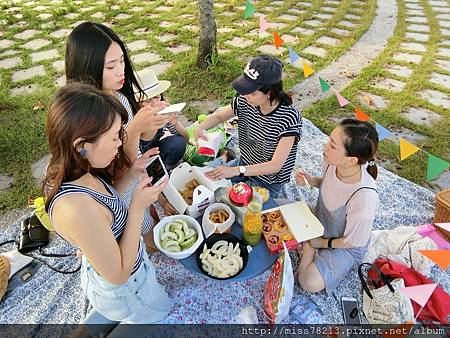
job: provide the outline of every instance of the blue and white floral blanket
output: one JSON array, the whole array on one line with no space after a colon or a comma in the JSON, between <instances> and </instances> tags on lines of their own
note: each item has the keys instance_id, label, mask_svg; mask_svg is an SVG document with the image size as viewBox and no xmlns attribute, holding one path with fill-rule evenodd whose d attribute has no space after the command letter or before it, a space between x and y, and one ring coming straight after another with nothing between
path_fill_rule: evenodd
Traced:
<instances>
[{"instance_id":1,"label":"blue and white floral blanket","mask_svg":"<svg viewBox=\"0 0 450 338\"><path fill-rule=\"evenodd\" d=\"M163 323L233 323L243 307L253 306L256 310L261 323L266 322L263 311L263 294L269 271L252 280L241 282L218 282L193 275L178 262L159 253L151 254L151 261L156 266L158 280L165 286L169 295L175 302L175 307ZM58 274L42 266L29 282L7 294L5 299L0 302L0 323L79 323L86 310L86 301L79 286L79 274L69 275ZM401 225L418 225L431 222L434 211L434 194L430 191L395 175L384 168L379 168L378 184L380 197L380 209L374 224L374 229L391 229ZM329 297L323 292L313 295L305 293L296 286L294 292L290 313L284 322L297 323L344 323L339 299L344 296L362 299L361 287L356 271L352 271L335 291L334 295ZM299 145L297 164L311 173L319 175L322 167L322 149L328 137L309 121L305 119L303 135ZM282 194L284 198L298 200L305 199L310 205L314 205L317 197L317 192L296 187L292 181L285 188ZM433 266L431 278L450 293L450 275ZM0 242L13 237L18 233L19 222L1 230ZM66 252L70 250L66 243L55 237L51 246L58 252ZM59 261L59 268L73 268L76 264L75 260Z\"/></svg>"}]
</instances>

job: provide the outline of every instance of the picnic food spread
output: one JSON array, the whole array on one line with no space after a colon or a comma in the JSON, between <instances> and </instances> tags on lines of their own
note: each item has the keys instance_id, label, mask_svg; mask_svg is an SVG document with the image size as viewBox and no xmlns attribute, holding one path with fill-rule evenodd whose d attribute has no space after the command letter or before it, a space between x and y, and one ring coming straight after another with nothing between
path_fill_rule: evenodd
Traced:
<instances>
[{"instance_id":1,"label":"picnic food spread","mask_svg":"<svg viewBox=\"0 0 450 338\"><path fill-rule=\"evenodd\" d=\"M160 236L161 248L168 251L173 252L180 252L190 248L196 242L198 237L197 233L193 228L189 228L185 220L181 219L175 219L175 220L165 225L160 231Z\"/></svg>"},{"instance_id":2,"label":"picnic food spread","mask_svg":"<svg viewBox=\"0 0 450 338\"><path fill-rule=\"evenodd\" d=\"M252 188L248 185L244 183L241 182L234 185L233 185L229 191L229 198L231 202L232 203L237 206L246 206L251 201L253 196L253 192Z\"/></svg>"},{"instance_id":3,"label":"picnic food spread","mask_svg":"<svg viewBox=\"0 0 450 338\"><path fill-rule=\"evenodd\" d=\"M193 179L186 184L186 189L179 192L185 201L188 205L191 205L193 201L193 192L195 189L195 188L199 186L199 184L196 179Z\"/></svg>"},{"instance_id":4,"label":"picnic food spread","mask_svg":"<svg viewBox=\"0 0 450 338\"><path fill-rule=\"evenodd\" d=\"M269 250L270 254L274 254L282 251L283 247L283 241L286 242L287 249L291 249L296 248L298 244L293 235L290 231L288 226L283 219L280 210L273 210L275 211L268 212L262 215L263 226L262 229L265 240Z\"/></svg>"},{"instance_id":5,"label":"picnic food spread","mask_svg":"<svg viewBox=\"0 0 450 338\"><path fill-rule=\"evenodd\" d=\"M241 250L238 243L234 244L225 240L219 240L212 245L210 249L205 243L202 252L199 257L201 261L203 270L209 275L218 278L228 278L237 274L243 267L243 260L241 256Z\"/></svg>"}]
</instances>

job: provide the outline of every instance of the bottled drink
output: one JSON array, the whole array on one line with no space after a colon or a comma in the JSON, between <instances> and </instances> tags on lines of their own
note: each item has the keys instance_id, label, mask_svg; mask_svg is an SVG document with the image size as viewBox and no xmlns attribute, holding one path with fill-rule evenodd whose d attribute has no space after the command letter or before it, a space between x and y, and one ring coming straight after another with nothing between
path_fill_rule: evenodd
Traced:
<instances>
[{"instance_id":1,"label":"bottled drink","mask_svg":"<svg viewBox=\"0 0 450 338\"><path fill-rule=\"evenodd\" d=\"M255 246L260 242L261 238L263 225L261 212L262 208L262 204L257 200L252 200L248 205L244 216L243 229L243 238L246 243Z\"/></svg>"}]
</instances>

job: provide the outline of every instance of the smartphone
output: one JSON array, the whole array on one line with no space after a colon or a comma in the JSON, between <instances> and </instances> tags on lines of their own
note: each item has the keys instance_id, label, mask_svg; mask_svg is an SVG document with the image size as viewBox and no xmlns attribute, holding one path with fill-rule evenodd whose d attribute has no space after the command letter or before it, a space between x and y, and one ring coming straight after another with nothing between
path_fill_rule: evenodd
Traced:
<instances>
[{"instance_id":1,"label":"smartphone","mask_svg":"<svg viewBox=\"0 0 450 338\"><path fill-rule=\"evenodd\" d=\"M170 113L181 112L185 106L187 104L184 102L182 103L174 104L167 107L157 113L157 115L170 114Z\"/></svg>"},{"instance_id":2,"label":"smartphone","mask_svg":"<svg viewBox=\"0 0 450 338\"><path fill-rule=\"evenodd\" d=\"M161 158L159 155L158 155L151 158L149 163L146 168L147 173L149 177L152 177L151 185L156 186L160 184L169 176L167 171Z\"/></svg>"},{"instance_id":3,"label":"smartphone","mask_svg":"<svg viewBox=\"0 0 450 338\"><path fill-rule=\"evenodd\" d=\"M353 325L356 324L361 324L360 314L359 312L357 300L355 298L343 297L342 296L341 301L344 317L344 323Z\"/></svg>"}]
</instances>

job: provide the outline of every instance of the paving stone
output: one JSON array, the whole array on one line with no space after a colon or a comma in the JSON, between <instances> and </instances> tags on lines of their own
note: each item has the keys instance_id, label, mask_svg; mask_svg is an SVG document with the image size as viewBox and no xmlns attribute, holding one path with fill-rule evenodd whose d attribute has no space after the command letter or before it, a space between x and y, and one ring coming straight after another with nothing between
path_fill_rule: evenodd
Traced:
<instances>
[{"instance_id":1,"label":"paving stone","mask_svg":"<svg viewBox=\"0 0 450 338\"><path fill-rule=\"evenodd\" d=\"M418 4L406 3L405 6L406 8L410 9L423 10L423 7L422 6Z\"/></svg>"},{"instance_id":2,"label":"paving stone","mask_svg":"<svg viewBox=\"0 0 450 338\"><path fill-rule=\"evenodd\" d=\"M66 83L66 78L64 74L63 76L62 76L58 78L54 81L55 86L59 88L64 86Z\"/></svg>"},{"instance_id":3,"label":"paving stone","mask_svg":"<svg viewBox=\"0 0 450 338\"><path fill-rule=\"evenodd\" d=\"M314 17L325 21L330 19L334 16L333 15L324 13L321 13L314 15Z\"/></svg>"},{"instance_id":4,"label":"paving stone","mask_svg":"<svg viewBox=\"0 0 450 338\"><path fill-rule=\"evenodd\" d=\"M164 28L173 26L176 23L169 21L161 21L159 25L159 26Z\"/></svg>"},{"instance_id":5,"label":"paving stone","mask_svg":"<svg viewBox=\"0 0 450 338\"><path fill-rule=\"evenodd\" d=\"M321 36L316 42L323 44L334 46L335 46L341 42L337 39L327 36Z\"/></svg>"},{"instance_id":6,"label":"paving stone","mask_svg":"<svg viewBox=\"0 0 450 338\"><path fill-rule=\"evenodd\" d=\"M0 57L3 58L7 56L10 56L15 55L22 52L23 51L13 50L7 50L5 51L1 53L0 52Z\"/></svg>"},{"instance_id":7,"label":"paving stone","mask_svg":"<svg viewBox=\"0 0 450 338\"><path fill-rule=\"evenodd\" d=\"M450 176L450 171L448 170L443 172L437 177L437 178L431 181L435 186L435 187L436 188L432 189L434 192L438 192L449 188Z\"/></svg>"},{"instance_id":8,"label":"paving stone","mask_svg":"<svg viewBox=\"0 0 450 338\"><path fill-rule=\"evenodd\" d=\"M350 14L346 14L344 18L348 20L360 20L361 17L358 15Z\"/></svg>"},{"instance_id":9,"label":"paving stone","mask_svg":"<svg viewBox=\"0 0 450 338\"><path fill-rule=\"evenodd\" d=\"M413 16L412 17L408 17L404 20L407 22L418 23L427 23L427 18L425 17L417 16Z\"/></svg>"},{"instance_id":10,"label":"paving stone","mask_svg":"<svg viewBox=\"0 0 450 338\"><path fill-rule=\"evenodd\" d=\"M130 9L131 12L136 12L134 13L142 11L146 8L138 6L135 6Z\"/></svg>"},{"instance_id":11,"label":"paving stone","mask_svg":"<svg viewBox=\"0 0 450 338\"><path fill-rule=\"evenodd\" d=\"M450 57L450 49L448 48L439 48L437 52L437 53L439 56Z\"/></svg>"},{"instance_id":12,"label":"paving stone","mask_svg":"<svg viewBox=\"0 0 450 338\"><path fill-rule=\"evenodd\" d=\"M407 53L397 53L393 55L393 59L397 61L399 61L411 63L415 63L417 64L421 62L422 56L420 55L411 54Z\"/></svg>"},{"instance_id":13,"label":"paving stone","mask_svg":"<svg viewBox=\"0 0 450 338\"><path fill-rule=\"evenodd\" d=\"M323 48L319 47L311 46L306 47L308 48L303 49L303 51L301 52L324 58L327 54L327 50Z\"/></svg>"},{"instance_id":14,"label":"paving stone","mask_svg":"<svg viewBox=\"0 0 450 338\"><path fill-rule=\"evenodd\" d=\"M343 20L344 21L340 21L339 20L338 25L345 27L352 28L358 27L356 26L360 25L349 21Z\"/></svg>"},{"instance_id":15,"label":"paving stone","mask_svg":"<svg viewBox=\"0 0 450 338\"><path fill-rule=\"evenodd\" d=\"M145 15L149 18L156 19L160 18L160 15L158 14L152 13L148 13Z\"/></svg>"},{"instance_id":16,"label":"paving stone","mask_svg":"<svg viewBox=\"0 0 450 338\"><path fill-rule=\"evenodd\" d=\"M370 107L374 109L383 109L387 107L390 101L387 99L381 96L374 94L366 92L359 92L359 100L362 105L365 105Z\"/></svg>"},{"instance_id":17,"label":"paving stone","mask_svg":"<svg viewBox=\"0 0 450 338\"><path fill-rule=\"evenodd\" d=\"M90 15L91 17L99 19L103 19L105 16L106 15L102 12L101 11L97 12L93 13L95 14Z\"/></svg>"},{"instance_id":18,"label":"paving stone","mask_svg":"<svg viewBox=\"0 0 450 338\"><path fill-rule=\"evenodd\" d=\"M450 13L450 8L448 7L433 7L433 9L432 7L433 11L440 13Z\"/></svg>"},{"instance_id":19,"label":"paving stone","mask_svg":"<svg viewBox=\"0 0 450 338\"><path fill-rule=\"evenodd\" d=\"M436 60L435 65L445 71L450 72L450 60Z\"/></svg>"},{"instance_id":20,"label":"paving stone","mask_svg":"<svg viewBox=\"0 0 450 338\"><path fill-rule=\"evenodd\" d=\"M308 26L317 27L321 26L323 24L322 21L312 19L310 20L304 21L303 24Z\"/></svg>"},{"instance_id":21,"label":"paving stone","mask_svg":"<svg viewBox=\"0 0 450 338\"><path fill-rule=\"evenodd\" d=\"M54 67L57 72L63 72L65 67L65 61L63 60L58 60L53 62L52 63L53 69Z\"/></svg>"},{"instance_id":22,"label":"paving stone","mask_svg":"<svg viewBox=\"0 0 450 338\"><path fill-rule=\"evenodd\" d=\"M34 50L42 49L41 48L46 46L52 43L51 41L43 39L35 39L37 40L32 40L22 45L22 48Z\"/></svg>"},{"instance_id":23,"label":"paving stone","mask_svg":"<svg viewBox=\"0 0 450 338\"><path fill-rule=\"evenodd\" d=\"M7 13L20 12L22 9L22 7L13 6L15 7L11 7L5 10L3 10Z\"/></svg>"},{"instance_id":24,"label":"paving stone","mask_svg":"<svg viewBox=\"0 0 450 338\"><path fill-rule=\"evenodd\" d=\"M23 14L19 13L20 14L14 14L13 17L17 19L22 19L23 18Z\"/></svg>"},{"instance_id":25,"label":"paving stone","mask_svg":"<svg viewBox=\"0 0 450 338\"><path fill-rule=\"evenodd\" d=\"M193 32L194 32L194 33L199 31L199 27L196 25L185 25L184 27L183 25L183 29Z\"/></svg>"},{"instance_id":26,"label":"paving stone","mask_svg":"<svg viewBox=\"0 0 450 338\"><path fill-rule=\"evenodd\" d=\"M406 32L405 37L408 39L412 39L418 41L425 42L429 40L429 36L428 34L418 33L410 32Z\"/></svg>"},{"instance_id":27,"label":"paving stone","mask_svg":"<svg viewBox=\"0 0 450 338\"><path fill-rule=\"evenodd\" d=\"M450 89L450 75L447 75L439 73L434 72L432 73L431 73L429 81L433 83L437 84L448 89Z\"/></svg>"},{"instance_id":28,"label":"paving stone","mask_svg":"<svg viewBox=\"0 0 450 338\"><path fill-rule=\"evenodd\" d=\"M450 47L450 40L443 40L445 41L441 41L440 44L444 47Z\"/></svg>"},{"instance_id":29,"label":"paving stone","mask_svg":"<svg viewBox=\"0 0 450 338\"><path fill-rule=\"evenodd\" d=\"M282 6L284 3L284 1L271 1L271 5L280 6Z\"/></svg>"},{"instance_id":30,"label":"paving stone","mask_svg":"<svg viewBox=\"0 0 450 338\"><path fill-rule=\"evenodd\" d=\"M172 65L172 63L170 62L162 62L145 68L149 68L153 70L157 76L158 76L167 71Z\"/></svg>"},{"instance_id":31,"label":"paving stone","mask_svg":"<svg viewBox=\"0 0 450 338\"><path fill-rule=\"evenodd\" d=\"M223 12L219 15L229 17L234 17L236 14L234 12L230 12L226 11L224 12Z\"/></svg>"},{"instance_id":32,"label":"paving stone","mask_svg":"<svg viewBox=\"0 0 450 338\"><path fill-rule=\"evenodd\" d=\"M287 13L290 13L294 15L301 15L307 13L307 11L305 10L300 10L295 8L291 8L287 10Z\"/></svg>"},{"instance_id":33,"label":"paving stone","mask_svg":"<svg viewBox=\"0 0 450 338\"><path fill-rule=\"evenodd\" d=\"M52 14L46 13L42 13L37 15L39 18L39 19L43 20L47 20L53 16Z\"/></svg>"},{"instance_id":34,"label":"paving stone","mask_svg":"<svg viewBox=\"0 0 450 338\"><path fill-rule=\"evenodd\" d=\"M223 55L228 53L232 51L230 49L222 48L218 48L217 51L219 55Z\"/></svg>"},{"instance_id":35,"label":"paving stone","mask_svg":"<svg viewBox=\"0 0 450 338\"><path fill-rule=\"evenodd\" d=\"M402 127L397 129L393 128L388 129L394 134L388 138L394 143L398 145L399 145L399 138L402 138L413 144L419 145L425 141L426 137L407 128Z\"/></svg>"},{"instance_id":36,"label":"paving stone","mask_svg":"<svg viewBox=\"0 0 450 338\"><path fill-rule=\"evenodd\" d=\"M148 44L146 40L136 40L129 43L127 43L127 46L130 51L136 51L141 50L146 48Z\"/></svg>"},{"instance_id":37,"label":"paving stone","mask_svg":"<svg viewBox=\"0 0 450 338\"><path fill-rule=\"evenodd\" d=\"M225 45L226 44L236 48L245 48L253 44L253 41L249 40L239 37L235 37L231 40L225 41Z\"/></svg>"},{"instance_id":38,"label":"paving stone","mask_svg":"<svg viewBox=\"0 0 450 338\"><path fill-rule=\"evenodd\" d=\"M146 52L144 53L138 54L131 57L132 61L137 64L147 63L147 62L151 63L156 62L161 60L161 58L158 54L151 52Z\"/></svg>"},{"instance_id":39,"label":"paving stone","mask_svg":"<svg viewBox=\"0 0 450 338\"><path fill-rule=\"evenodd\" d=\"M13 181L13 177L10 176L0 175L0 191L3 191L8 189L11 187L14 180Z\"/></svg>"},{"instance_id":40,"label":"paving stone","mask_svg":"<svg viewBox=\"0 0 450 338\"><path fill-rule=\"evenodd\" d=\"M13 87L10 91L10 95L13 96L18 96L22 95L31 94L41 88L34 84L32 84L30 85L21 86L14 88Z\"/></svg>"},{"instance_id":41,"label":"paving stone","mask_svg":"<svg viewBox=\"0 0 450 338\"><path fill-rule=\"evenodd\" d=\"M59 53L58 50L54 49L50 50L48 50L34 53L30 54L32 62L34 63L40 61L44 60L48 60L53 59L59 57Z\"/></svg>"},{"instance_id":42,"label":"paving stone","mask_svg":"<svg viewBox=\"0 0 450 338\"><path fill-rule=\"evenodd\" d=\"M21 64L22 63L22 59L19 57L15 57L13 58L9 58L0 60L0 69L8 69L13 68Z\"/></svg>"},{"instance_id":43,"label":"paving stone","mask_svg":"<svg viewBox=\"0 0 450 338\"><path fill-rule=\"evenodd\" d=\"M166 12L171 11L175 8L172 7L164 6L159 6L154 9L157 11L162 11Z\"/></svg>"},{"instance_id":44,"label":"paving stone","mask_svg":"<svg viewBox=\"0 0 450 338\"><path fill-rule=\"evenodd\" d=\"M440 31L442 35L446 36L450 36L450 30L446 29L442 29L441 27Z\"/></svg>"},{"instance_id":45,"label":"paving stone","mask_svg":"<svg viewBox=\"0 0 450 338\"><path fill-rule=\"evenodd\" d=\"M443 7L447 7L448 5L448 3L444 1L429 1L429 4L432 6Z\"/></svg>"},{"instance_id":46,"label":"paving stone","mask_svg":"<svg viewBox=\"0 0 450 338\"><path fill-rule=\"evenodd\" d=\"M336 34L340 36L347 36L351 34L351 31L346 30L334 27L334 28L331 29L330 32Z\"/></svg>"},{"instance_id":47,"label":"paving stone","mask_svg":"<svg viewBox=\"0 0 450 338\"><path fill-rule=\"evenodd\" d=\"M25 21L19 21L14 24L10 25L9 28L14 28L12 29L19 28L24 28L28 27L28 23ZM6 22L3 24L6 25Z\"/></svg>"},{"instance_id":48,"label":"paving stone","mask_svg":"<svg viewBox=\"0 0 450 338\"><path fill-rule=\"evenodd\" d=\"M86 21L84 20L79 20L75 22L71 24L70 23L70 27L74 27L73 28L79 25L84 22ZM104 23L103 23L101 24L106 24Z\"/></svg>"},{"instance_id":49,"label":"paving stone","mask_svg":"<svg viewBox=\"0 0 450 338\"><path fill-rule=\"evenodd\" d=\"M294 45L298 43L299 42L299 38L288 34L284 34L280 36L282 37L281 38L286 42L291 44L295 44Z\"/></svg>"},{"instance_id":50,"label":"paving stone","mask_svg":"<svg viewBox=\"0 0 450 338\"><path fill-rule=\"evenodd\" d=\"M335 12L337 11L337 8L333 7L323 7L322 6L321 11L330 12L336 13Z\"/></svg>"},{"instance_id":51,"label":"paving stone","mask_svg":"<svg viewBox=\"0 0 450 338\"><path fill-rule=\"evenodd\" d=\"M275 7L269 6L265 6L260 9L265 12L270 13L274 12L276 9Z\"/></svg>"},{"instance_id":52,"label":"paving stone","mask_svg":"<svg viewBox=\"0 0 450 338\"><path fill-rule=\"evenodd\" d=\"M450 28L450 21L446 21L442 20L440 21L438 22L440 23L438 23L440 27L446 28Z\"/></svg>"},{"instance_id":53,"label":"paving stone","mask_svg":"<svg viewBox=\"0 0 450 338\"><path fill-rule=\"evenodd\" d=\"M181 45L171 47L167 47L165 48L171 52L171 53L176 55L181 53L186 52L192 49L193 48L189 45L185 44L179 44Z\"/></svg>"},{"instance_id":54,"label":"paving stone","mask_svg":"<svg viewBox=\"0 0 450 338\"><path fill-rule=\"evenodd\" d=\"M28 29L30 30L26 30L20 33L15 34L14 36L15 38L25 40L30 38L42 32L34 29Z\"/></svg>"},{"instance_id":55,"label":"paving stone","mask_svg":"<svg viewBox=\"0 0 450 338\"><path fill-rule=\"evenodd\" d=\"M40 5L35 7L32 9L38 12L44 11L49 8L47 7L49 6L46 6Z\"/></svg>"},{"instance_id":56,"label":"paving stone","mask_svg":"<svg viewBox=\"0 0 450 338\"><path fill-rule=\"evenodd\" d=\"M404 49L415 52L426 52L427 50L426 46L422 45L424 44L414 43L403 43L399 46L403 49Z\"/></svg>"},{"instance_id":57,"label":"paving stone","mask_svg":"<svg viewBox=\"0 0 450 338\"><path fill-rule=\"evenodd\" d=\"M27 80L32 78L35 76L45 76L46 74L45 69L43 65L39 65L39 66L32 67L27 69L16 71L12 74L11 79L12 77L12 82L17 82Z\"/></svg>"},{"instance_id":58,"label":"paving stone","mask_svg":"<svg viewBox=\"0 0 450 338\"><path fill-rule=\"evenodd\" d=\"M257 48L257 50L261 52L263 54L267 54L277 56L281 56L285 51L286 53L286 48L283 47L277 48L272 44L268 45L264 45Z\"/></svg>"},{"instance_id":59,"label":"paving stone","mask_svg":"<svg viewBox=\"0 0 450 338\"><path fill-rule=\"evenodd\" d=\"M445 93L436 90L428 89L423 91L418 95L420 96L427 101L432 104L439 106L441 106L447 109L450 109L450 101L449 96Z\"/></svg>"},{"instance_id":60,"label":"paving stone","mask_svg":"<svg viewBox=\"0 0 450 338\"><path fill-rule=\"evenodd\" d=\"M79 11L84 13L87 12L91 11L96 7L90 6L85 6L87 7L83 7L79 8ZM114 6L112 6L111 8L112 10Z\"/></svg>"},{"instance_id":61,"label":"paving stone","mask_svg":"<svg viewBox=\"0 0 450 338\"><path fill-rule=\"evenodd\" d=\"M450 14L449 14L443 13L445 14L439 14L435 16L437 19L442 20L450 20Z\"/></svg>"},{"instance_id":62,"label":"paving stone","mask_svg":"<svg viewBox=\"0 0 450 338\"><path fill-rule=\"evenodd\" d=\"M214 6L218 8L222 8L226 6L225 4L221 3L214 3Z\"/></svg>"},{"instance_id":63,"label":"paving stone","mask_svg":"<svg viewBox=\"0 0 450 338\"><path fill-rule=\"evenodd\" d=\"M40 28L44 30L50 28L50 29L54 29L55 27L55 23L54 21L50 21L45 23L44 23L40 25Z\"/></svg>"},{"instance_id":64,"label":"paving stone","mask_svg":"<svg viewBox=\"0 0 450 338\"><path fill-rule=\"evenodd\" d=\"M33 178L35 179L38 184L40 184L45 174L46 168L50 161L51 156L52 155L48 154L42 158L31 165L31 170Z\"/></svg>"},{"instance_id":65,"label":"paving stone","mask_svg":"<svg viewBox=\"0 0 450 338\"><path fill-rule=\"evenodd\" d=\"M312 7L312 3L306 2L299 2L295 5L298 6L305 7L307 8Z\"/></svg>"},{"instance_id":66,"label":"paving stone","mask_svg":"<svg viewBox=\"0 0 450 338\"><path fill-rule=\"evenodd\" d=\"M194 16L190 14L182 14L184 15L180 15L180 18L186 19L190 19L194 18Z\"/></svg>"},{"instance_id":67,"label":"paving stone","mask_svg":"<svg viewBox=\"0 0 450 338\"><path fill-rule=\"evenodd\" d=\"M276 18L283 20L290 21L294 21L299 19L299 17L294 15L286 14L284 14L279 16Z\"/></svg>"},{"instance_id":68,"label":"paving stone","mask_svg":"<svg viewBox=\"0 0 450 338\"><path fill-rule=\"evenodd\" d=\"M120 20L125 20L131 18L132 16L128 14L124 13L122 13L118 14L115 18L115 19Z\"/></svg>"},{"instance_id":69,"label":"paving stone","mask_svg":"<svg viewBox=\"0 0 450 338\"><path fill-rule=\"evenodd\" d=\"M67 37L71 32L71 30L63 28L55 31L49 34L52 37L56 38L60 38Z\"/></svg>"},{"instance_id":70,"label":"paving stone","mask_svg":"<svg viewBox=\"0 0 450 338\"><path fill-rule=\"evenodd\" d=\"M406 84L406 83L401 81L389 78L383 78L376 82L373 82L372 85L377 88L383 89L395 92L401 92Z\"/></svg>"},{"instance_id":71,"label":"paving stone","mask_svg":"<svg viewBox=\"0 0 450 338\"><path fill-rule=\"evenodd\" d=\"M218 29L217 28L217 32L223 34L229 33L234 31L235 30L234 28L226 27L222 27Z\"/></svg>"},{"instance_id":72,"label":"paving stone","mask_svg":"<svg viewBox=\"0 0 450 338\"><path fill-rule=\"evenodd\" d=\"M14 42L10 40L4 39L2 40L0 40L0 49L4 49L8 48L14 44Z\"/></svg>"},{"instance_id":73,"label":"paving stone","mask_svg":"<svg viewBox=\"0 0 450 338\"><path fill-rule=\"evenodd\" d=\"M291 32L296 33L300 33L302 35L312 35L316 32L315 31L311 29L307 29L302 27L297 27L293 29L292 28Z\"/></svg>"},{"instance_id":74,"label":"paving stone","mask_svg":"<svg viewBox=\"0 0 450 338\"><path fill-rule=\"evenodd\" d=\"M159 36L158 36L155 38L164 43L165 42L171 41L176 39L177 37L177 35L172 34L168 33L167 34L163 34Z\"/></svg>"},{"instance_id":75,"label":"paving stone","mask_svg":"<svg viewBox=\"0 0 450 338\"><path fill-rule=\"evenodd\" d=\"M406 111L401 113L400 115L412 122L418 125L423 125L428 127L432 127L434 123L438 122L438 121L442 120L442 116L430 110L423 108L410 107Z\"/></svg>"},{"instance_id":76,"label":"paving stone","mask_svg":"<svg viewBox=\"0 0 450 338\"><path fill-rule=\"evenodd\" d=\"M141 27L143 28L139 28L133 31L133 34L139 36L148 34L152 33L152 30L147 27Z\"/></svg>"},{"instance_id":77,"label":"paving stone","mask_svg":"<svg viewBox=\"0 0 450 338\"><path fill-rule=\"evenodd\" d=\"M268 25L269 28L279 30L286 28L288 25L285 23L273 22L269 22Z\"/></svg>"},{"instance_id":78,"label":"paving stone","mask_svg":"<svg viewBox=\"0 0 450 338\"><path fill-rule=\"evenodd\" d=\"M430 30L429 26L425 25L416 24L412 24L412 25L407 26L407 30L412 31L427 32L431 31Z\"/></svg>"},{"instance_id":79,"label":"paving stone","mask_svg":"<svg viewBox=\"0 0 450 338\"><path fill-rule=\"evenodd\" d=\"M75 19L80 15L76 13L69 13L63 16L66 18L71 20L74 19Z\"/></svg>"},{"instance_id":80,"label":"paving stone","mask_svg":"<svg viewBox=\"0 0 450 338\"><path fill-rule=\"evenodd\" d=\"M26 5L24 6L30 7L35 5L37 3L34 1L30 1L23 4Z\"/></svg>"},{"instance_id":81,"label":"paving stone","mask_svg":"<svg viewBox=\"0 0 450 338\"><path fill-rule=\"evenodd\" d=\"M423 16L425 15L424 11L420 10L414 10L408 9L406 12L407 15L410 16Z\"/></svg>"},{"instance_id":82,"label":"paving stone","mask_svg":"<svg viewBox=\"0 0 450 338\"><path fill-rule=\"evenodd\" d=\"M405 66L401 65L387 65L385 69L389 72L395 75L408 78L409 77L413 74L413 70Z\"/></svg>"},{"instance_id":83,"label":"paving stone","mask_svg":"<svg viewBox=\"0 0 450 338\"><path fill-rule=\"evenodd\" d=\"M271 32L266 31L261 34L259 28L256 28L248 32L249 37L250 36L254 36L260 38L265 38L272 37L273 39L273 34L269 33Z\"/></svg>"}]
</instances>

